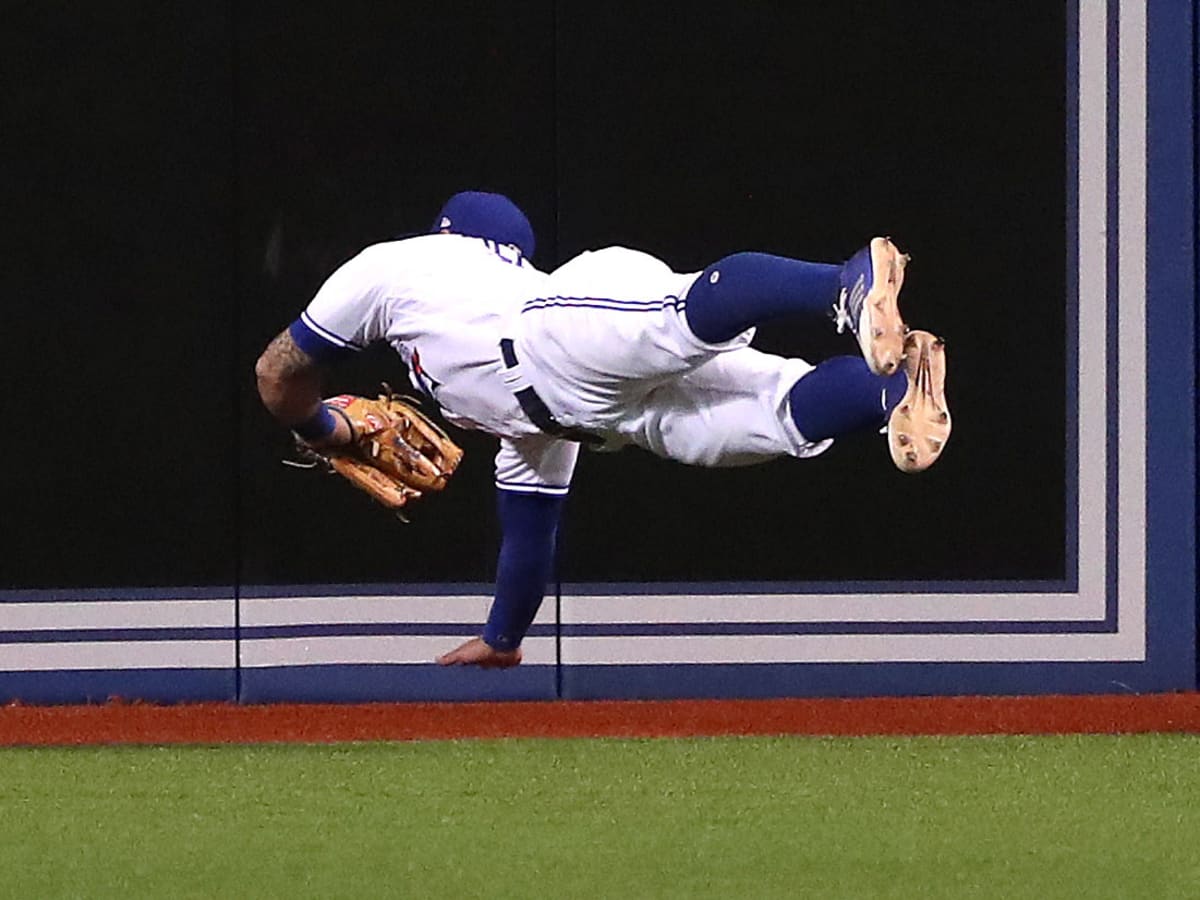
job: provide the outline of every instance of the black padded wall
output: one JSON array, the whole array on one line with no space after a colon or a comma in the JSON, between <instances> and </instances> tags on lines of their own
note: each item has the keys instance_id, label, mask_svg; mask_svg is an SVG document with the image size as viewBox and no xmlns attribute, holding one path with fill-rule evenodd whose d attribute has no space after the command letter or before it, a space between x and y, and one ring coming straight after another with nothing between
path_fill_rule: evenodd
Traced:
<instances>
[{"instance_id":1,"label":"black padded wall","mask_svg":"<svg viewBox=\"0 0 1200 900\"><path fill-rule=\"evenodd\" d=\"M449 490L404 527L340 484L281 467L288 440L256 402L252 368L259 350L301 310L326 275L365 244L426 228L444 197L467 186L506 191L528 211L540 238L536 262L550 268L582 250L617 243L653 252L683 272L744 248L837 262L879 232L913 254L903 301L909 322L947 337L955 433L943 460L918 478L895 471L877 434L848 439L817 460L718 472L688 469L634 451L582 459L562 537L565 580L997 579L1061 577L1065 567L1065 114L1065 10L1057 4L858 4L850 8L767 3L707 12L691 4L556 4L547 0L513 9L492 4L234 4L185 10L153 4L17 6L3 36L7 307L6 418L36 455L22 477L4 479L4 587L387 581L473 581L491 578L496 537L491 515L491 440L466 434L467 462ZM845 336L782 324L761 329L760 347L814 360L855 349ZM364 391L405 380L396 356L378 347L331 375L330 391ZM46 416L40 396L71 396L71 409Z\"/></svg>"}]
</instances>

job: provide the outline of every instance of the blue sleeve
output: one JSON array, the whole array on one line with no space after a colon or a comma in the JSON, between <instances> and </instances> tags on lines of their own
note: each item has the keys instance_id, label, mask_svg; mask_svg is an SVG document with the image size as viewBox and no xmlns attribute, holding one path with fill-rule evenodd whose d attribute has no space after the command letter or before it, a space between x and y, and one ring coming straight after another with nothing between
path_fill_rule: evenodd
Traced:
<instances>
[{"instance_id":1,"label":"blue sleeve","mask_svg":"<svg viewBox=\"0 0 1200 900\"><path fill-rule=\"evenodd\" d=\"M519 646L542 603L547 585L553 577L557 530L566 497L537 493L525 493L497 490L497 509L502 532L494 599L483 634L484 642L498 650L512 650Z\"/></svg>"}]
</instances>

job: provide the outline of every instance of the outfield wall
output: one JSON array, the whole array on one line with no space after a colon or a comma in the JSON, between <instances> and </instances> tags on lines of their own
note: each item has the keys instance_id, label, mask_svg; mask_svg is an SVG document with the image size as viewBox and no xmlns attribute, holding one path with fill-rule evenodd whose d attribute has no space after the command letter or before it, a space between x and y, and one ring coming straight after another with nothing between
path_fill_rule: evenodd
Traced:
<instances>
[{"instance_id":1,"label":"outfield wall","mask_svg":"<svg viewBox=\"0 0 1200 900\"><path fill-rule=\"evenodd\" d=\"M23 477L6 482L0 614L0 698L42 703L105 699L418 700L1158 691L1196 688L1196 14L1189 3L1082 1L991 22L986 10L865 11L852 23L789 12L730 14L718 38L702 19L663 31L663 9L612 22L597 11L547 9L527 22L464 20L465 10L432 12L419 39L382 11L333 23L304 3L286 23L257 7L172 12L134 4L105 22L33 17L7 35L34 39L1 56L23 89L13 102L14 218L25 223L12 269L18 326L9 382L39 384L37 396L12 391L12 421L43 422L46 393L74 397L67 439L42 440ZM430 660L480 629L498 540L490 515L490 442L468 434L466 463L449 490L402 527L340 485L278 466L286 442L253 398L252 360L337 263L365 243L422 226L441 196L466 185L507 190L531 212L543 267L608 242L648 247L685 270L739 248L839 259L848 237L884 227L914 256L905 309L948 337L956 437L938 466L918 479L898 476L869 437L844 442L819 460L716 473L673 467L642 454L584 455L563 526L560 580L525 642L526 664L504 673L438 669ZM367 391L381 378L403 379L390 355L371 351L341 374L337 389ZM846 348L782 325L762 330L763 347L815 357ZM896 92L868 131L845 113L880 84ZM874 40L894 53L847 73L844 52ZM474 66L439 67L451 45Z\"/></svg>"}]
</instances>

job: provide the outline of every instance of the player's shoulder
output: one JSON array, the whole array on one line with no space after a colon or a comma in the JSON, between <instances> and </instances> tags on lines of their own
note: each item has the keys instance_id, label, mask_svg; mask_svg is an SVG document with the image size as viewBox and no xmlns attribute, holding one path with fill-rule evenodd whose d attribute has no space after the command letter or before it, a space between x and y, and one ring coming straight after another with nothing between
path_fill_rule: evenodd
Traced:
<instances>
[{"instance_id":1,"label":"player's shoulder","mask_svg":"<svg viewBox=\"0 0 1200 900\"><path fill-rule=\"evenodd\" d=\"M340 268L331 281L356 294L368 292L380 296L432 296L446 293L480 295L507 292L523 294L538 293L547 276L522 259L515 248L497 248L482 239L449 234L431 234L381 242L367 246ZM511 258L501 251L511 250L515 257Z\"/></svg>"},{"instance_id":2,"label":"player's shoulder","mask_svg":"<svg viewBox=\"0 0 1200 900\"><path fill-rule=\"evenodd\" d=\"M418 257L428 256L445 250L441 242L430 240L439 236L422 234L413 236L400 237L367 245L357 254L356 259L367 261L377 261L383 259L403 258L407 256Z\"/></svg>"},{"instance_id":3,"label":"player's shoulder","mask_svg":"<svg viewBox=\"0 0 1200 900\"><path fill-rule=\"evenodd\" d=\"M384 283L403 282L411 278L431 275L465 264L464 259L471 252L466 248L453 242L437 241L437 237L451 237L447 235L419 235L378 242L365 246L338 268L343 278Z\"/></svg>"}]
</instances>

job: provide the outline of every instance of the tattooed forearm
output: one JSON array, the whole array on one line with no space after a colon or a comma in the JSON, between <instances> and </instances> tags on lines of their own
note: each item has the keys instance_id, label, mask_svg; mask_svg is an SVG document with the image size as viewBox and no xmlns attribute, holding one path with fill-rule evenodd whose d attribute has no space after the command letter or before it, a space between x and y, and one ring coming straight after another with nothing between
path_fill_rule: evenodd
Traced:
<instances>
[{"instance_id":1,"label":"tattooed forearm","mask_svg":"<svg viewBox=\"0 0 1200 900\"><path fill-rule=\"evenodd\" d=\"M265 368L277 377L289 377L315 367L314 361L296 345L288 330L285 330L274 338L263 352L258 363L259 373Z\"/></svg>"},{"instance_id":2,"label":"tattooed forearm","mask_svg":"<svg viewBox=\"0 0 1200 900\"><path fill-rule=\"evenodd\" d=\"M286 329L272 340L259 358L256 367L257 384L260 396L267 409L284 424L292 424L305 420L315 412L321 400L321 388L320 371L314 361L296 345Z\"/></svg>"}]
</instances>

